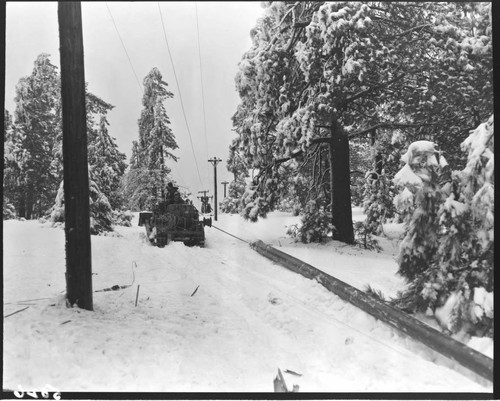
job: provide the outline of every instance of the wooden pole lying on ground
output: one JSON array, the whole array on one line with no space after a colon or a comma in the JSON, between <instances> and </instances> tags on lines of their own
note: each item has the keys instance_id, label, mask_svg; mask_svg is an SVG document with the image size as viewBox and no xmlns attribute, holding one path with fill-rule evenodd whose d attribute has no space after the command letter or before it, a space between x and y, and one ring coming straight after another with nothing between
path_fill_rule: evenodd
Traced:
<instances>
[{"instance_id":1,"label":"wooden pole lying on ground","mask_svg":"<svg viewBox=\"0 0 500 401\"><path fill-rule=\"evenodd\" d=\"M472 372L493 383L493 360L481 353L440 332L420 321L343 282L296 258L266 244L259 240L249 244L252 248L262 255L283 266L310 279L315 280L344 300L353 304L369 314L447 357L455 361Z\"/></svg>"},{"instance_id":2,"label":"wooden pole lying on ground","mask_svg":"<svg viewBox=\"0 0 500 401\"><path fill-rule=\"evenodd\" d=\"M65 201L66 266L67 300L71 306L76 303L78 307L93 311L92 287L91 250L89 206L89 182L88 178L85 87L81 6L81 2L66 2L60 1L58 5L58 14L60 46L61 82L63 141L64 193Z\"/></svg>"}]
</instances>

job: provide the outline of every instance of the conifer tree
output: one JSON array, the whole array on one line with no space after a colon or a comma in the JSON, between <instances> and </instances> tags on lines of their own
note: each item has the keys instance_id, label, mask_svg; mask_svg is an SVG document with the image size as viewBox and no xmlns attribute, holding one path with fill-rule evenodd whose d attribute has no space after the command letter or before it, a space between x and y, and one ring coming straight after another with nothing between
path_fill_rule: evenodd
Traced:
<instances>
[{"instance_id":1,"label":"conifer tree","mask_svg":"<svg viewBox=\"0 0 500 401\"><path fill-rule=\"evenodd\" d=\"M106 116L113 106L86 90L87 138L89 173L89 201L91 234L96 235L106 231L111 231L114 217L113 210L119 209L121 205L120 181L126 167L124 160L126 156L119 151L114 138L110 136L107 128L108 124ZM54 204L48 213L53 223L64 222L64 199L63 182L61 181ZM61 138L59 138L58 149L54 158L62 163Z\"/></svg>"},{"instance_id":2,"label":"conifer tree","mask_svg":"<svg viewBox=\"0 0 500 401\"><path fill-rule=\"evenodd\" d=\"M352 239L349 197L349 139L362 137L382 129L405 129L413 135L427 135L452 154L459 149L459 143L453 140L478 116L491 112L492 100L491 69L491 24L488 4L428 3L415 4L368 2L267 2L264 15L251 33L253 41L252 47L242 58L236 81L241 100L233 121L238 136L233 146L249 168L257 170L256 179L248 185L247 192L242 196L244 215L252 219L263 216L278 205L281 194L272 191L284 179L278 167L294 158L303 167L305 159L315 153L322 154L324 145L330 146L330 153L326 155L329 172L328 183L322 186L327 192L323 201L318 203L330 216L334 228L333 237L349 243ZM310 183L318 181L299 168L295 173L305 176Z\"/></svg>"},{"instance_id":3,"label":"conifer tree","mask_svg":"<svg viewBox=\"0 0 500 401\"><path fill-rule=\"evenodd\" d=\"M4 148L3 193L3 220L15 218L16 214L15 208L12 202L16 195L17 184L19 177L20 168L16 160L16 152L15 145L21 142L13 137L13 130L12 117L8 110L4 110Z\"/></svg>"},{"instance_id":4,"label":"conifer tree","mask_svg":"<svg viewBox=\"0 0 500 401\"><path fill-rule=\"evenodd\" d=\"M49 54L40 54L35 61L31 76L21 78L16 88L16 108L13 121L9 118L5 119L4 190L10 203L14 205L17 217L30 218L52 215L52 221L64 221L62 189L62 146L60 80L56 67L50 63ZM96 221L108 221L112 208L120 207L119 182L126 166L124 162L125 155L119 152L114 138L110 138L107 127L106 113L114 107L87 91L86 98L89 172L91 185L91 217ZM110 230L110 223L95 224Z\"/></svg>"},{"instance_id":5,"label":"conifer tree","mask_svg":"<svg viewBox=\"0 0 500 401\"><path fill-rule=\"evenodd\" d=\"M90 171L90 178L95 181L96 185L109 201L110 205L113 210L119 209L122 205L121 195L119 190L120 180L125 171L126 165L125 161L126 157L124 153L120 152L117 146L115 138L111 137L108 131L109 124L107 120L107 113L114 107L87 91L87 130L89 138L88 151L88 156Z\"/></svg>"},{"instance_id":6,"label":"conifer tree","mask_svg":"<svg viewBox=\"0 0 500 401\"><path fill-rule=\"evenodd\" d=\"M229 183L228 190L228 196L220 202L220 211L223 213L227 213L231 214L240 213L241 210L240 199L245 189L245 182L240 179L235 179Z\"/></svg>"},{"instance_id":7,"label":"conifer tree","mask_svg":"<svg viewBox=\"0 0 500 401\"><path fill-rule=\"evenodd\" d=\"M395 300L395 304L412 312L429 310L433 312L443 328L453 333L462 332L481 336L493 334L493 245L494 205L493 116L487 121L476 128L462 144L462 149L468 154L466 167L462 170L453 172L440 186L439 191L434 193L424 187L416 192L407 222L408 228L405 239L401 245L400 272L408 281L409 287Z\"/></svg>"},{"instance_id":8,"label":"conifer tree","mask_svg":"<svg viewBox=\"0 0 500 401\"><path fill-rule=\"evenodd\" d=\"M401 211L406 210L405 222L406 234L400 245L400 252L398 256L399 273L411 283L418 283L436 252L438 245L440 226L438 218L438 211L443 199L443 189L441 185L442 174L447 166L446 160L438 155L435 143L428 141L418 141L411 144L402 158L405 164L394 178L395 184L403 191L395 198L395 202ZM409 208L405 205L409 203L413 205Z\"/></svg>"},{"instance_id":9,"label":"conifer tree","mask_svg":"<svg viewBox=\"0 0 500 401\"><path fill-rule=\"evenodd\" d=\"M167 89L168 84L163 80L160 72L155 66L143 80L144 90L142 101L143 108L138 122L139 130L139 140L133 142L133 151L130 169L127 173L122 184L124 189L125 195L129 200L130 208L148 209L153 207L158 197L161 196L169 178L170 169L167 165L168 158L176 162L176 156L171 152L178 148L174 135L170 127L170 120L167 114L164 103L168 98L172 98L173 94Z\"/></svg>"},{"instance_id":10,"label":"conifer tree","mask_svg":"<svg viewBox=\"0 0 500 401\"><path fill-rule=\"evenodd\" d=\"M9 160L16 165L16 188L13 192L11 200L15 205L18 216L29 219L43 215L50 206L55 196L59 182L59 172L53 157L57 144L57 139L61 129L60 104L60 84L56 66L51 64L48 54L40 54L35 61L32 75L20 79L16 87L14 126L12 130L6 132L8 144Z\"/></svg>"}]
</instances>

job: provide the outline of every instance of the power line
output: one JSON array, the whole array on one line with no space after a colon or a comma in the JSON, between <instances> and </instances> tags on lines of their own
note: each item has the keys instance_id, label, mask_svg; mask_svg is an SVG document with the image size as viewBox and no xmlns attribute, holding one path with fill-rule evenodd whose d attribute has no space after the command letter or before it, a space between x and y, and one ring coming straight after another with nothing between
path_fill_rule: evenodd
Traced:
<instances>
[{"instance_id":1,"label":"power line","mask_svg":"<svg viewBox=\"0 0 500 401\"><path fill-rule=\"evenodd\" d=\"M114 26L119 38L124 50L137 82L140 88L141 92L143 92L143 88L132 64L131 59L127 51L123 41L116 24L114 18L108 5L107 2L105 2L108 12L112 20Z\"/></svg>"},{"instance_id":2,"label":"power line","mask_svg":"<svg viewBox=\"0 0 500 401\"><path fill-rule=\"evenodd\" d=\"M183 187L186 187L186 184L180 172L180 168L179 170L175 161L173 165L175 169L175 170L183 185Z\"/></svg>"},{"instance_id":3,"label":"power line","mask_svg":"<svg viewBox=\"0 0 500 401\"><path fill-rule=\"evenodd\" d=\"M250 242L243 239L239 237L221 229L217 227L212 224L211 227L216 229L220 231L237 239L248 244L250 243Z\"/></svg>"},{"instance_id":4,"label":"power line","mask_svg":"<svg viewBox=\"0 0 500 401\"><path fill-rule=\"evenodd\" d=\"M199 180L202 187L203 185L198 165L195 152L191 134L188 123L183 102L179 84L175 69L175 68L169 46L166 32L163 19L159 2L157 3L163 30L165 40L169 56L170 61L172 66L175 80L178 92L182 110L185 122L189 136L191 147Z\"/></svg>"},{"instance_id":5,"label":"power line","mask_svg":"<svg viewBox=\"0 0 500 401\"><path fill-rule=\"evenodd\" d=\"M202 69L201 50L200 39L199 24L198 13L197 2L195 2L196 18L197 37L198 43L198 53L200 72L201 87L202 97L202 104L204 127L205 147L206 153L206 157L208 160L208 150L207 131L205 103L203 73L202 74L203 68ZM209 182L208 173L207 169L207 182Z\"/></svg>"}]
</instances>

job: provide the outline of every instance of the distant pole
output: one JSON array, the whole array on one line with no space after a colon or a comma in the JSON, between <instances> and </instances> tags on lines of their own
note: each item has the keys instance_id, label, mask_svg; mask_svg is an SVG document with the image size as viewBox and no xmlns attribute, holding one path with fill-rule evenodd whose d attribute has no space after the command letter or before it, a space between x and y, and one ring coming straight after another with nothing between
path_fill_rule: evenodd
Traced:
<instances>
[{"instance_id":1,"label":"distant pole","mask_svg":"<svg viewBox=\"0 0 500 401\"><path fill-rule=\"evenodd\" d=\"M77 304L78 307L93 311L92 286L91 249L89 207L89 188L87 158L86 118L84 64L81 10L81 3L61 1L58 4L58 14L60 46L61 85L62 107L64 184L65 208L66 262L66 271L67 299L70 305Z\"/></svg>"},{"instance_id":2,"label":"distant pole","mask_svg":"<svg viewBox=\"0 0 500 401\"><path fill-rule=\"evenodd\" d=\"M198 191L198 193L202 193L204 195L202 196L197 198L201 200L201 209L202 213L206 213L206 202L208 197L207 196L207 192L208 194L209 190L201 190L203 191Z\"/></svg>"},{"instance_id":3,"label":"distant pole","mask_svg":"<svg viewBox=\"0 0 500 401\"><path fill-rule=\"evenodd\" d=\"M229 182L225 181L220 183L223 185L224 185L224 198L226 198L226 187L228 183L229 185Z\"/></svg>"},{"instance_id":4,"label":"distant pole","mask_svg":"<svg viewBox=\"0 0 500 401\"><path fill-rule=\"evenodd\" d=\"M217 164L222 160L218 158L214 157L213 158L208 160L209 162L213 164L214 168L214 220L217 221L217 212L218 208L217 201Z\"/></svg>"}]
</instances>

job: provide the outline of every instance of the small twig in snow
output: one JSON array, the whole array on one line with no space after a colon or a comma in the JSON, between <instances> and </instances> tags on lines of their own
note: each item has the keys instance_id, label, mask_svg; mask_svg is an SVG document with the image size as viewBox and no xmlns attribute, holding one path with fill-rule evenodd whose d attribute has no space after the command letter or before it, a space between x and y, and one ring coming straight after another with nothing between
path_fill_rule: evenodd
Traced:
<instances>
[{"instance_id":1,"label":"small twig in snow","mask_svg":"<svg viewBox=\"0 0 500 401\"><path fill-rule=\"evenodd\" d=\"M29 308L29 306L28 306L24 308L14 312L3 317L6 318L13 315L23 311Z\"/></svg>"},{"instance_id":2,"label":"small twig in snow","mask_svg":"<svg viewBox=\"0 0 500 401\"><path fill-rule=\"evenodd\" d=\"M140 285L138 285L137 288L136 299L135 303L135 307L137 307L138 298L139 294Z\"/></svg>"},{"instance_id":3,"label":"small twig in snow","mask_svg":"<svg viewBox=\"0 0 500 401\"><path fill-rule=\"evenodd\" d=\"M194 296L197 291L199 287L199 284L191 295L191 297Z\"/></svg>"}]
</instances>

